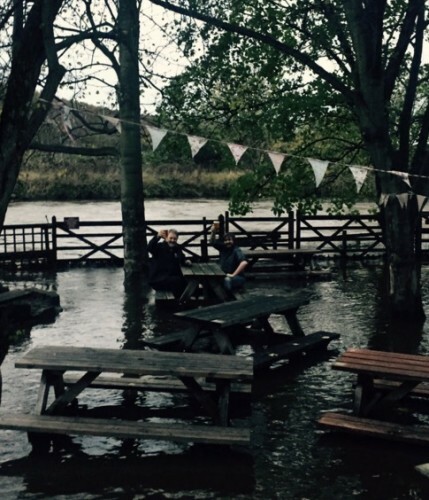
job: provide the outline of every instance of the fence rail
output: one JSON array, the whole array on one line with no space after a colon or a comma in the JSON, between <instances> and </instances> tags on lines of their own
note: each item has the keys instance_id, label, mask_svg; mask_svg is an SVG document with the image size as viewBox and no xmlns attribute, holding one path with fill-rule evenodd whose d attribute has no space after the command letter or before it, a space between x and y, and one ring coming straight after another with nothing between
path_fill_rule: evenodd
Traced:
<instances>
[{"instance_id":1,"label":"fence rail","mask_svg":"<svg viewBox=\"0 0 429 500\"><path fill-rule=\"evenodd\" d=\"M284 217L231 217L228 212L219 216L221 232L232 232L242 241L246 241L247 248L302 248L309 247L318 248L323 256L360 259L381 257L385 252L380 225L376 216L370 215L337 216L325 215L308 216L292 212ZM83 221L71 216L59 222L54 216L51 223L6 225L0 236L0 263L40 263L52 266L58 263L76 263L97 260L120 266L123 261L123 238L121 221ZM161 228L168 228L173 226L179 231L181 244L186 255L191 258L204 261L214 258L217 254L209 244L211 221L204 218L185 220L155 220L146 222L146 235L149 240ZM421 214L421 222L416 238L417 254L423 259L429 258L429 212Z\"/></svg>"}]
</instances>

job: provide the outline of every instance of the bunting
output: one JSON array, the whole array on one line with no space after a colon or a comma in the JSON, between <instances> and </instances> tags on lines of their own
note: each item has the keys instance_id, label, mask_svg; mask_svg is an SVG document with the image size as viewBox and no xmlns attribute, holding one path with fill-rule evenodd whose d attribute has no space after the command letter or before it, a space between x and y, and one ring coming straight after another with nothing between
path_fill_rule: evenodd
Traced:
<instances>
[{"instance_id":1,"label":"bunting","mask_svg":"<svg viewBox=\"0 0 429 500\"><path fill-rule=\"evenodd\" d=\"M209 139L155 127L144 122L138 123L128 122L145 129L151 138L153 151L155 151L167 133L172 133L186 136L191 149L192 157L196 155ZM372 166L352 165L343 165L350 169L356 184L356 191L360 191L366 179L368 171L396 175L411 188L410 175L418 178L429 179L429 175L411 174L397 170L384 171L376 169ZM53 107L51 108L59 111L59 126L74 143L75 139L72 132L73 128L72 116L72 111L81 112L67 105L56 98L51 102L41 99L39 100ZM411 196L415 195L419 210L422 210L428 198L422 195L410 192L395 194L382 193L378 204L386 206L391 196L397 198L402 208L406 207ZM305 158L311 165L315 178L316 188L321 184L330 161L313 158ZM278 176L286 157L303 158L298 156L253 148L249 148L267 153ZM230 150L237 165L249 147L241 144L216 141L222 144L226 144ZM125 120L106 115L102 115L85 110L85 113L94 114L111 124L121 133L121 125ZM47 115L46 122L57 123L52 116ZM340 165L339 161L334 163Z\"/></svg>"},{"instance_id":2,"label":"bunting","mask_svg":"<svg viewBox=\"0 0 429 500\"><path fill-rule=\"evenodd\" d=\"M202 137L187 135L188 142L191 148L192 157L193 159L203 146L207 143L208 139L202 138Z\"/></svg>"},{"instance_id":3,"label":"bunting","mask_svg":"<svg viewBox=\"0 0 429 500\"><path fill-rule=\"evenodd\" d=\"M278 175L282 164L286 156L285 154L270 151L269 150L268 155L272 163L277 175Z\"/></svg>"},{"instance_id":4,"label":"bunting","mask_svg":"<svg viewBox=\"0 0 429 500\"><path fill-rule=\"evenodd\" d=\"M408 174L404 172L397 171L391 170L393 171L387 171L391 174L395 175L399 177L411 188L411 184L410 183Z\"/></svg>"},{"instance_id":5,"label":"bunting","mask_svg":"<svg viewBox=\"0 0 429 500\"><path fill-rule=\"evenodd\" d=\"M235 161L237 165L242 156L248 148L245 146L233 143L226 143L229 148L235 160Z\"/></svg>"},{"instance_id":6,"label":"bunting","mask_svg":"<svg viewBox=\"0 0 429 500\"><path fill-rule=\"evenodd\" d=\"M121 133L121 123L120 119L113 117L105 115L101 115L101 119L102 118L109 123L114 126L119 133Z\"/></svg>"},{"instance_id":7,"label":"bunting","mask_svg":"<svg viewBox=\"0 0 429 500\"><path fill-rule=\"evenodd\" d=\"M167 129L160 129L156 127L145 125L146 130L149 132L151 138L152 144L152 150L155 151L159 145L160 143L167 133Z\"/></svg>"},{"instance_id":8,"label":"bunting","mask_svg":"<svg viewBox=\"0 0 429 500\"><path fill-rule=\"evenodd\" d=\"M358 165L351 165L349 168L354 178L356 185L357 193L359 193L363 185L367 175L368 171L368 170Z\"/></svg>"},{"instance_id":9,"label":"bunting","mask_svg":"<svg viewBox=\"0 0 429 500\"><path fill-rule=\"evenodd\" d=\"M311 158L307 158L313 170L316 182L316 187L318 187L323 179L324 176L326 172L329 162L329 161L322 160Z\"/></svg>"}]
</instances>

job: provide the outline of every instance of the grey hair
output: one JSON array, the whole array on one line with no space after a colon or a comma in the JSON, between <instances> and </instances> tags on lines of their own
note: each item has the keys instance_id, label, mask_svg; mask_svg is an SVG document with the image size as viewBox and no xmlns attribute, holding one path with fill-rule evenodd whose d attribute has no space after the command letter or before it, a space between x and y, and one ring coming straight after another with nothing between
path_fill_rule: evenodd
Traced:
<instances>
[{"instance_id":1,"label":"grey hair","mask_svg":"<svg viewBox=\"0 0 429 500\"><path fill-rule=\"evenodd\" d=\"M175 234L178 238L179 234L178 231L176 229L172 228L168 230L168 234L171 233Z\"/></svg>"}]
</instances>

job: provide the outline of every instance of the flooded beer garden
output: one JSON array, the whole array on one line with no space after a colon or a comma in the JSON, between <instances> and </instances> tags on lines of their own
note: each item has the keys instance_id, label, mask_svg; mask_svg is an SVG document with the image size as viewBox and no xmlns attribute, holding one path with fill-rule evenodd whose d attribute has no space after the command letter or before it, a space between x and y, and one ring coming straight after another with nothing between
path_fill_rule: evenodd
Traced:
<instances>
[{"instance_id":1,"label":"flooded beer garden","mask_svg":"<svg viewBox=\"0 0 429 500\"><path fill-rule=\"evenodd\" d=\"M332 362L349 347L427 354L429 343L422 324L400 323L391 324L383 305L381 266L377 263L356 263L344 272L334 269L330 280L249 280L245 290L249 296L305 289L311 300L299 309L299 320L305 331L321 330L340 333L340 338L330 343L326 352L265 371L254 378L250 412L243 417L251 431L251 445L246 447L123 439L92 436L74 436L53 452L42 456L33 453L25 432L0 430L0 485L3 498L63 498L84 499L107 498L290 498L304 499L341 498L428 498L429 480L414 468L429 461L427 447L324 431L316 423L323 412L351 408L352 374L332 370ZM14 368L15 362L33 347L48 345L124 349L143 349L146 340L187 327L171 311L156 307L153 290L143 285L139 293L124 292L122 268L82 267L52 272L33 271L2 272L2 282L12 290L33 287L59 293L62 311L52 323L37 325L13 339L2 365L3 387L2 410L31 413L34 407L40 375L36 370ZM183 394L170 393L117 391L90 389L79 396L79 405L101 407L106 411L116 406L130 416L140 404L146 408L148 421L157 422L164 418L178 423L189 409L189 398ZM98 204L71 205L62 207L69 215L83 209L91 219L91 210L100 210ZM427 424L424 408L410 409L405 417ZM35 207L17 206L15 222L27 212L35 213ZM423 297L427 315L429 293L423 268ZM165 204L165 212L151 218L167 219L174 202ZM113 219L118 208L114 203L103 206L104 213L110 211ZM284 329L284 319L274 315L274 328ZM203 209L197 202L189 202L185 212ZM223 209L215 204L209 217Z\"/></svg>"}]
</instances>

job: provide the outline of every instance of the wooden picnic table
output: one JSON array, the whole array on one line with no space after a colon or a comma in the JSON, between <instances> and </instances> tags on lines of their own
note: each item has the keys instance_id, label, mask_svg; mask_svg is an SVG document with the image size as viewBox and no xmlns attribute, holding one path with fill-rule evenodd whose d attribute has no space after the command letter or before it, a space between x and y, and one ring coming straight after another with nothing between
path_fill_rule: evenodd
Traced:
<instances>
[{"instance_id":1,"label":"wooden picnic table","mask_svg":"<svg viewBox=\"0 0 429 500\"><path fill-rule=\"evenodd\" d=\"M183 339L183 349L189 350L197 338L204 330L208 330L216 339L220 352L233 354L235 351L233 345L238 336L247 331L252 334L248 338L250 344L254 340L260 345L272 343L276 345L271 349L261 350L255 358L255 367L266 366L300 351L304 351L325 344L339 335L321 332L306 336L296 315L300 307L309 303L308 295L304 293L290 293L288 294L272 294L256 295L249 298L181 312L175 313L177 317L184 318L193 324L195 328ZM270 315L279 314L285 318L291 332L291 336L275 332L269 321ZM256 331L256 336L252 335Z\"/></svg>"},{"instance_id":2,"label":"wooden picnic table","mask_svg":"<svg viewBox=\"0 0 429 500\"><path fill-rule=\"evenodd\" d=\"M217 263L193 263L189 266L182 266L182 273L187 281L187 285L182 295L178 301L182 303L187 302L197 291L200 285L202 286L204 297L206 301L213 297L218 301L223 302L231 300L223 286L225 274Z\"/></svg>"},{"instance_id":3,"label":"wooden picnic table","mask_svg":"<svg viewBox=\"0 0 429 500\"><path fill-rule=\"evenodd\" d=\"M352 348L343 353L332 365L333 369L357 374L357 381L354 388L353 405L353 414L346 414L334 412L327 412L320 418L319 423L332 429L343 430L355 433L422 444L429 444L429 426L418 426L404 425L386 420L394 415L393 409L401 404L408 396L429 397L429 356L380 351L365 349Z\"/></svg>"},{"instance_id":4,"label":"wooden picnic table","mask_svg":"<svg viewBox=\"0 0 429 500\"><path fill-rule=\"evenodd\" d=\"M315 248L298 248L296 249L283 248L279 249L258 249L245 251L246 258L249 263L249 271L259 259L272 259L278 261L286 261L292 263L295 269L303 270L311 264L313 256L318 253L322 253L321 251Z\"/></svg>"},{"instance_id":5,"label":"wooden picnic table","mask_svg":"<svg viewBox=\"0 0 429 500\"><path fill-rule=\"evenodd\" d=\"M232 382L251 382L253 375L252 361L243 358L239 359L211 354L167 352L62 346L41 346L32 349L14 364L18 368L42 369L42 373L34 415L0 414L0 428L26 430L30 432L91 434L121 437L137 437L220 443L242 443L250 439L247 429L230 429L229 424L229 399ZM67 409L73 407L82 391L93 386L100 388L121 389L128 383L130 388L139 388L139 378L147 375L158 377L173 377L180 381L187 392L199 402L201 406L213 420L214 426L187 426L175 424L156 424L97 418L67 417ZM126 374L126 377L111 378L103 384L97 384L98 377L107 374ZM215 387L214 391L206 388L199 379L209 380ZM77 377L66 379L65 372L80 373Z\"/></svg>"},{"instance_id":6,"label":"wooden picnic table","mask_svg":"<svg viewBox=\"0 0 429 500\"><path fill-rule=\"evenodd\" d=\"M359 416L366 416L377 413L384 409L397 404L413 391L420 384L429 382L429 357L427 356L351 348L339 357L332 366L333 369L357 373L357 381L354 392L354 413ZM388 381L396 381L396 384L383 384L383 390L380 385L383 380Z\"/></svg>"}]
</instances>

